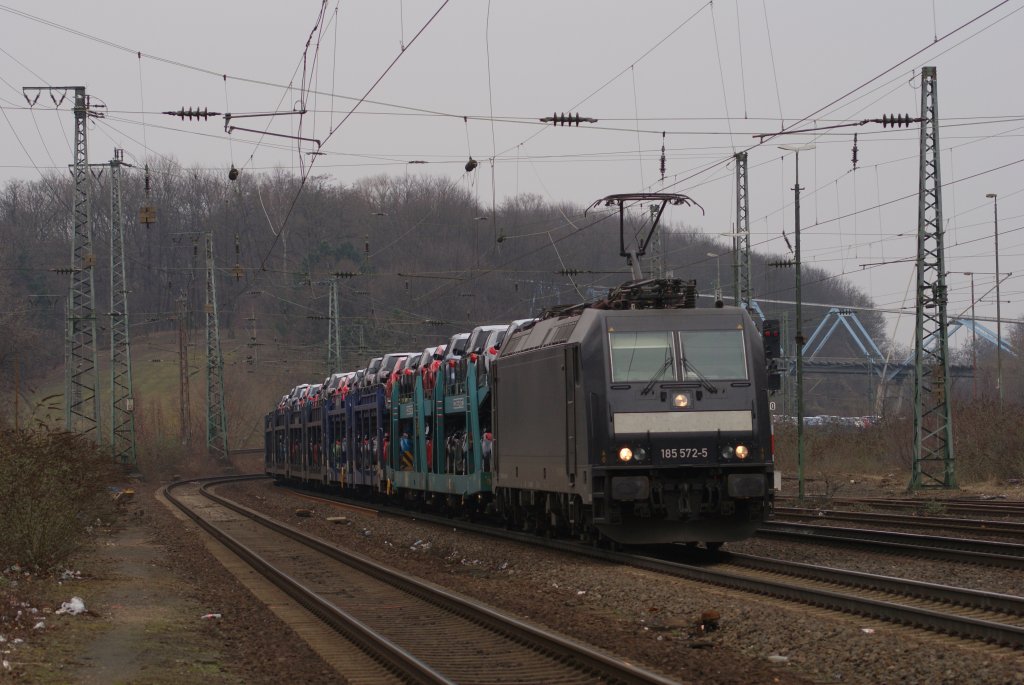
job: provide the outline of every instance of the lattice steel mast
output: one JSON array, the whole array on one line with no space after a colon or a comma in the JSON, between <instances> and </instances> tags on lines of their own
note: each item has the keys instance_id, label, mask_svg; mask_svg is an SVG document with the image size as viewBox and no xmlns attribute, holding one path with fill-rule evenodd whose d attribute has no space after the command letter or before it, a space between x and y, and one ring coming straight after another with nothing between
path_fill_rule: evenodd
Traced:
<instances>
[{"instance_id":1,"label":"lattice steel mast","mask_svg":"<svg viewBox=\"0 0 1024 685\"><path fill-rule=\"evenodd\" d=\"M134 406L128 320L127 291L124 251L124 227L121 191L121 168L123 164L123 150L115 148L114 157L110 162L111 176L110 254L110 324L111 346L110 352L111 398L110 441L113 458L124 464L135 464L137 460L134 421Z\"/></svg>"},{"instance_id":2,"label":"lattice steel mast","mask_svg":"<svg viewBox=\"0 0 1024 685\"><path fill-rule=\"evenodd\" d=\"M90 116L101 116L98 112L90 110L90 103L84 87L58 87L49 86L22 88L30 107L36 103L41 91L49 91L56 106L61 104L69 91L74 92L74 106L75 128L72 173L74 181L72 256L65 342L65 429L80 432L94 440L99 441L99 408L94 279L95 256L91 236L91 193L87 149L87 121ZM35 98L29 98L28 92L36 92ZM53 94L60 92L60 100Z\"/></svg>"},{"instance_id":3,"label":"lattice steel mast","mask_svg":"<svg viewBox=\"0 0 1024 685\"><path fill-rule=\"evenodd\" d=\"M735 155L736 165L736 219L735 234L733 238L734 252L736 259L734 266L734 290L735 304L749 310L752 306L751 252L749 214L748 180L747 171L747 152L740 152Z\"/></svg>"},{"instance_id":4,"label":"lattice steel mast","mask_svg":"<svg viewBox=\"0 0 1024 685\"><path fill-rule=\"evenodd\" d=\"M328 375L341 371L340 317L339 312L338 279L334 278L330 282L329 309L328 352L327 359Z\"/></svg>"},{"instance_id":5,"label":"lattice steel mast","mask_svg":"<svg viewBox=\"0 0 1024 685\"><path fill-rule=\"evenodd\" d=\"M945 279L937 92L935 67L923 67L921 79L921 124L920 147L916 319L915 344L915 426L913 468L910 489L925 487L956 487L951 411L949 400L949 355L947 317L947 291Z\"/></svg>"},{"instance_id":6,"label":"lattice steel mast","mask_svg":"<svg viewBox=\"0 0 1024 685\"><path fill-rule=\"evenodd\" d=\"M224 402L223 359L221 352L217 312L213 247L213 234L209 231L206 235L206 336L207 358L206 369L207 391L207 445L209 453L225 460L228 455L227 420Z\"/></svg>"},{"instance_id":7,"label":"lattice steel mast","mask_svg":"<svg viewBox=\"0 0 1024 685\"><path fill-rule=\"evenodd\" d=\"M188 445L192 442L190 408L190 372L188 356L188 300L186 292L183 290L180 297L176 301L176 313L178 332L179 366L179 400L180 422L180 439L182 445Z\"/></svg>"}]
</instances>

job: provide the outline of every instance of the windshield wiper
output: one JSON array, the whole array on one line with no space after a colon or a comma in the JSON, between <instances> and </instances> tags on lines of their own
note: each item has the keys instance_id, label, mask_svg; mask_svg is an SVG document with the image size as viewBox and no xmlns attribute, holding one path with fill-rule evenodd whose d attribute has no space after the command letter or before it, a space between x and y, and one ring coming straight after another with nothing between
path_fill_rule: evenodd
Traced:
<instances>
[{"instance_id":1,"label":"windshield wiper","mask_svg":"<svg viewBox=\"0 0 1024 685\"><path fill-rule=\"evenodd\" d=\"M666 355L666 359L642 390L641 395L644 396L652 392L655 384L665 372L671 367L673 360L671 353Z\"/></svg>"},{"instance_id":2,"label":"windshield wiper","mask_svg":"<svg viewBox=\"0 0 1024 685\"><path fill-rule=\"evenodd\" d=\"M703 388L712 394L716 394L718 391L717 387L712 384L709 379L692 364L687 361L685 355L683 355L683 366L684 374L689 370L700 382Z\"/></svg>"}]
</instances>

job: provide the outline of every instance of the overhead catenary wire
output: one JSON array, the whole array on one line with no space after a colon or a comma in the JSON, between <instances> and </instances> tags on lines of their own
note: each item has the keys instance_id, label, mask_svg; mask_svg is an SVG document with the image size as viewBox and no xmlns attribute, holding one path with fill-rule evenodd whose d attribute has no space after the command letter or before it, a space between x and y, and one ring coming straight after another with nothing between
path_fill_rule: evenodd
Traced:
<instances>
[{"instance_id":1,"label":"overhead catenary wire","mask_svg":"<svg viewBox=\"0 0 1024 685\"><path fill-rule=\"evenodd\" d=\"M490 160L491 176L491 213L493 231L496 241L500 235L497 221L496 182L495 169L497 153L493 98L492 72L491 63L490 34L491 0L488 0L485 24L485 47L487 72L488 102L492 148Z\"/></svg>"},{"instance_id":2,"label":"overhead catenary wire","mask_svg":"<svg viewBox=\"0 0 1024 685\"><path fill-rule=\"evenodd\" d=\"M767 8L767 0L762 0L762 6L769 51L770 61L771 64L776 97L778 106L780 127L785 127L785 120L783 113L781 99L781 94L779 86L777 70L772 40Z\"/></svg>"},{"instance_id":3,"label":"overhead catenary wire","mask_svg":"<svg viewBox=\"0 0 1024 685\"><path fill-rule=\"evenodd\" d=\"M80 34L86 36L92 40L96 40L104 44L109 44L120 49L129 50L129 48L117 44L112 41L104 41L103 39L99 39L93 36L87 36L86 34L82 34L82 32L77 32ZM45 19L39 19L39 17L34 17L25 12L15 12L21 15L33 18L35 20L40 20L40 22L53 26L58 27L64 30L74 31L56 24L47 22ZM244 79L239 76L238 80L254 82L255 83L262 83L268 85L273 85L266 82L261 81L254 79ZM184 67L188 68L191 66L184 65L180 62L176 62L175 60L166 60L168 61ZM212 70L199 70L209 73L213 74ZM0 6L0 9L10 9L3 6ZM144 55L149 57L153 55L151 55ZM221 76L219 73L217 76ZM132 52L135 53L134 49ZM237 78L237 77L230 77L233 78Z\"/></svg>"},{"instance_id":4,"label":"overhead catenary wire","mask_svg":"<svg viewBox=\"0 0 1024 685\"><path fill-rule=\"evenodd\" d=\"M853 94L859 91L925 52L930 48L956 35L1009 2L1011 0L1002 0L993 7L973 17L945 34L936 41L920 48L890 67L809 114L783 127L777 133L760 136L760 141L748 147L746 151L752 150L767 144L780 135L813 118L843 101ZM693 178L728 163L730 157L715 163L711 163L689 175L675 181L669 188L680 185ZM983 28L971 36L971 38L1007 18L1001 17L991 24ZM1010 14L1014 14L1024 8L1023 6Z\"/></svg>"},{"instance_id":5,"label":"overhead catenary wire","mask_svg":"<svg viewBox=\"0 0 1024 685\"><path fill-rule=\"evenodd\" d=\"M744 114L743 118L747 120L747 111L748 113L747 100L746 83L743 54L743 42L740 15L740 4L739 0L735 0L735 8L737 32L737 40L740 68L740 79L742 90Z\"/></svg>"},{"instance_id":6,"label":"overhead catenary wire","mask_svg":"<svg viewBox=\"0 0 1024 685\"><path fill-rule=\"evenodd\" d=\"M709 3L710 7L710 14L713 32L715 47L715 51L718 65L723 101L723 105L728 123L729 128L730 146L734 155L736 151L735 142L733 138L727 91L725 82L724 67L722 60L714 8L713 1Z\"/></svg>"},{"instance_id":7,"label":"overhead catenary wire","mask_svg":"<svg viewBox=\"0 0 1024 685\"><path fill-rule=\"evenodd\" d=\"M406 51L425 31L448 4L451 0L445 0L412 38L409 43L391 62L340 122L331 129L321 142L321 148L340 129L353 113L391 70ZM316 160L314 156L307 171L300 179L298 187L272 244L268 249L266 254L261 261L260 269L264 268L278 241L282 236L287 227L289 219L300 196Z\"/></svg>"},{"instance_id":8,"label":"overhead catenary wire","mask_svg":"<svg viewBox=\"0 0 1024 685\"><path fill-rule=\"evenodd\" d=\"M493 128L494 118L490 117L492 122L492 126ZM782 113L781 110L781 102L780 104L780 117ZM878 207L879 212L881 211L881 207ZM856 219L856 213L853 218ZM517 147L517 154L518 152L519 151ZM643 154L641 151L641 155ZM860 241L855 241L858 242Z\"/></svg>"},{"instance_id":9,"label":"overhead catenary wire","mask_svg":"<svg viewBox=\"0 0 1024 685\"><path fill-rule=\"evenodd\" d=\"M589 94L571 106L566 109L570 111L575 110L622 76L634 66L642 61L687 25L706 8L711 5L711 0L709 0L672 29L664 36L632 62ZM516 145L523 145L548 128L544 127ZM515 146L502 151L499 155L504 155L513 150Z\"/></svg>"},{"instance_id":10,"label":"overhead catenary wire","mask_svg":"<svg viewBox=\"0 0 1024 685\"><path fill-rule=\"evenodd\" d=\"M640 177L640 187L647 187L644 179L643 158L639 126L639 111L637 90L636 83L635 66L631 66L630 70L632 78L632 86L634 106L634 111L637 118L636 137Z\"/></svg>"}]
</instances>

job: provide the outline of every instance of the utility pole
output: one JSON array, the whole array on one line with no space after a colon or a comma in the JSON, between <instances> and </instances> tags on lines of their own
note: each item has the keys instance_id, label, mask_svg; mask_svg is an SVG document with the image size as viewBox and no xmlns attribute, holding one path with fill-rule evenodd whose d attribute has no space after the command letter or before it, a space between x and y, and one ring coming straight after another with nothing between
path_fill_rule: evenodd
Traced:
<instances>
[{"instance_id":1,"label":"utility pole","mask_svg":"<svg viewBox=\"0 0 1024 685\"><path fill-rule=\"evenodd\" d=\"M261 343L257 343L256 326L257 316L256 318L254 306L251 315L252 316L246 318L250 323L250 339L248 345L250 352L248 362L255 367L258 368L258 348Z\"/></svg>"},{"instance_id":2,"label":"utility pole","mask_svg":"<svg viewBox=\"0 0 1024 685\"><path fill-rule=\"evenodd\" d=\"M123 464L133 464L137 463L134 417L134 403L130 349L126 276L124 250L124 227L121 191L121 168L123 164L123 149L114 149L114 158L110 161L111 179L110 244L110 333L111 337L110 362L111 390L110 444L114 459Z\"/></svg>"},{"instance_id":3,"label":"utility pole","mask_svg":"<svg viewBox=\"0 0 1024 685\"><path fill-rule=\"evenodd\" d=\"M70 91L74 93L74 116L75 126L72 173L74 184L72 250L65 347L65 430L78 432L95 441L99 440L99 406L94 279L95 256L91 236L91 187L88 166L87 141L87 121L90 116L101 117L101 113L92 109L84 86L55 87L23 87L23 92L31 107L37 102L42 92L47 91L56 106L60 105ZM35 92L35 98L29 98L29 92Z\"/></svg>"},{"instance_id":4,"label":"utility pole","mask_svg":"<svg viewBox=\"0 0 1024 685\"><path fill-rule=\"evenodd\" d=\"M218 324L212 232L206 232L206 340L207 354L206 369L207 391L207 444L208 452L222 460L227 460L228 454L227 421L224 401L223 360L221 352Z\"/></svg>"},{"instance_id":5,"label":"utility pole","mask_svg":"<svg viewBox=\"0 0 1024 685\"><path fill-rule=\"evenodd\" d=\"M180 415L180 436L182 445L187 447L191 442L190 395L190 375L188 355L188 301L184 291L176 302L177 306L178 341L179 353L179 393Z\"/></svg>"},{"instance_id":6,"label":"utility pole","mask_svg":"<svg viewBox=\"0 0 1024 685\"><path fill-rule=\"evenodd\" d=\"M801 249L800 197L799 172L799 151L814 149L813 143L804 145L796 145L778 146L782 149L795 152L795 182L794 189L795 222L794 226L795 244L794 256L795 278L796 319L795 326L797 402L797 446L798 468L798 498L802 502L805 492L804 467L804 404L803 381L803 350L805 339L802 329Z\"/></svg>"},{"instance_id":7,"label":"utility pole","mask_svg":"<svg viewBox=\"0 0 1024 685\"><path fill-rule=\"evenodd\" d=\"M14 405L15 427L15 431L20 431L19 404L20 406L20 355L15 354L14 363Z\"/></svg>"},{"instance_id":8,"label":"utility pole","mask_svg":"<svg viewBox=\"0 0 1024 685\"><path fill-rule=\"evenodd\" d=\"M1002 408L1003 398L1002 369L1001 313L1001 295L1000 291L1001 275L999 271L999 245L998 214L997 194L991 193L985 195L993 200L994 224L994 242L996 285L996 308L997 330L997 394L999 407Z\"/></svg>"},{"instance_id":9,"label":"utility pole","mask_svg":"<svg viewBox=\"0 0 1024 685\"><path fill-rule=\"evenodd\" d=\"M972 399L976 401L977 397L977 326L975 310L975 281L973 272L964 272L963 274L971 277L971 319L972 323L971 327L972 331Z\"/></svg>"},{"instance_id":10,"label":"utility pole","mask_svg":"<svg viewBox=\"0 0 1024 685\"><path fill-rule=\"evenodd\" d=\"M338 278L334 277L330 282L329 308L328 352L327 357L328 375L341 371L341 357L339 303L338 292Z\"/></svg>"},{"instance_id":11,"label":"utility pole","mask_svg":"<svg viewBox=\"0 0 1024 685\"><path fill-rule=\"evenodd\" d=\"M734 267L734 288L735 304L749 310L752 306L751 250L750 237L748 184L747 167L747 152L740 152L735 155L736 165L736 224L733 237L736 260Z\"/></svg>"},{"instance_id":12,"label":"utility pole","mask_svg":"<svg viewBox=\"0 0 1024 685\"><path fill-rule=\"evenodd\" d=\"M946 273L944 263L944 231L942 219L940 161L936 67L923 67L921 78L921 121L920 147L915 355L915 397L913 470L909 490L925 487L956 488L951 409L949 402L949 362Z\"/></svg>"},{"instance_id":13,"label":"utility pole","mask_svg":"<svg viewBox=\"0 0 1024 685\"><path fill-rule=\"evenodd\" d=\"M789 320L790 314L788 310L781 312L780 339L780 343L782 358L785 364L785 372L782 376L783 382L783 392L784 412L787 417L792 416L794 403L793 392L793 384L790 373L790 364L791 356L785 347L785 341L790 339L790 324Z\"/></svg>"},{"instance_id":14,"label":"utility pole","mask_svg":"<svg viewBox=\"0 0 1024 685\"><path fill-rule=\"evenodd\" d=\"M716 278L714 294L716 307L722 306L724 299L722 292L722 288L720 268L720 254L712 252L707 252L706 256L716 258Z\"/></svg>"}]
</instances>

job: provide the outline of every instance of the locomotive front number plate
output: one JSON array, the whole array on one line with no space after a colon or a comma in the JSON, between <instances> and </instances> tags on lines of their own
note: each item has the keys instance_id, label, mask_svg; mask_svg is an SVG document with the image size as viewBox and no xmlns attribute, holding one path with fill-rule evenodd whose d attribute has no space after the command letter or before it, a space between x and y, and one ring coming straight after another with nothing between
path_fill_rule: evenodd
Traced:
<instances>
[{"instance_id":1,"label":"locomotive front number plate","mask_svg":"<svg viewBox=\"0 0 1024 685\"><path fill-rule=\"evenodd\" d=\"M664 459L706 459L708 456L708 448L664 448L660 450L661 458Z\"/></svg>"}]
</instances>

